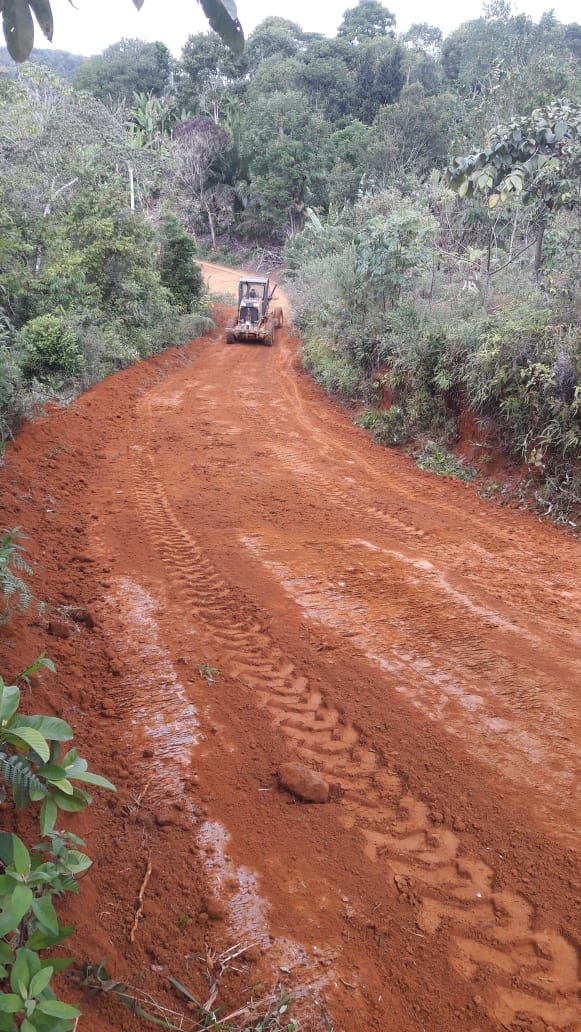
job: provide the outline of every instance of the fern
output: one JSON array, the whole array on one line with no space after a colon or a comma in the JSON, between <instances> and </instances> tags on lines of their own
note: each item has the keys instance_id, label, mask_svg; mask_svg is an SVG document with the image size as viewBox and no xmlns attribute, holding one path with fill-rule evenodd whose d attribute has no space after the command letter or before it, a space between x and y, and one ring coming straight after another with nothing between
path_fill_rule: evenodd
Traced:
<instances>
[{"instance_id":1,"label":"fern","mask_svg":"<svg viewBox=\"0 0 581 1032\"><path fill-rule=\"evenodd\" d=\"M16 539L24 537L18 527L12 530L5 530L0 540L0 591L4 600L4 613L0 612L0 622L4 622L8 619L11 609L10 603L13 596L17 596L19 609L24 612L28 607L32 599L32 594L28 586L18 573L23 573L30 577L33 572L22 556L23 546L17 543Z\"/></svg>"},{"instance_id":2,"label":"fern","mask_svg":"<svg viewBox=\"0 0 581 1032\"><path fill-rule=\"evenodd\" d=\"M46 786L31 770L28 762L20 756L14 755L10 756L4 752L0 752L0 778L3 784L12 786L16 804L19 796L25 795L29 799L31 790L43 796L48 796L48 790Z\"/></svg>"}]
</instances>

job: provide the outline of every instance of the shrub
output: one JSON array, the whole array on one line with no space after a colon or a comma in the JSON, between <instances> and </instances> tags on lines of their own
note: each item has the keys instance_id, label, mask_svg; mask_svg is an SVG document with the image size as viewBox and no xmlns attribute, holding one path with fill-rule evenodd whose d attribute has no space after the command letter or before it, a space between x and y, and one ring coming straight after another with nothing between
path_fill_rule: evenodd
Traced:
<instances>
[{"instance_id":1,"label":"shrub","mask_svg":"<svg viewBox=\"0 0 581 1032\"><path fill-rule=\"evenodd\" d=\"M576 328L558 322L550 311L531 311L527 309L514 312L509 317L505 311L484 325L469 363L467 381L470 399L475 407L502 420L509 430L516 448L527 458L534 452L537 466L539 457L554 461L563 456L574 459L581 443L581 332Z\"/></svg>"},{"instance_id":2,"label":"shrub","mask_svg":"<svg viewBox=\"0 0 581 1032\"><path fill-rule=\"evenodd\" d=\"M0 539L0 624L6 621L12 612L13 604L13 599L16 599L18 608L23 612L29 606L32 597L29 587L22 577L22 573L31 575L32 571L23 557L24 547L18 542L24 537L18 528L4 530Z\"/></svg>"},{"instance_id":3,"label":"shrub","mask_svg":"<svg viewBox=\"0 0 581 1032\"><path fill-rule=\"evenodd\" d=\"M202 299L204 292L204 282L200 266L193 262L197 247L191 237L186 233L178 219L172 212L163 217L161 250L159 258L159 271L161 282L169 291L174 302L181 311L188 312Z\"/></svg>"},{"instance_id":4,"label":"shrub","mask_svg":"<svg viewBox=\"0 0 581 1032\"><path fill-rule=\"evenodd\" d=\"M6 441L11 435L20 414L20 404L19 393L22 377L20 366L13 350L6 346L0 346L0 443Z\"/></svg>"},{"instance_id":5,"label":"shrub","mask_svg":"<svg viewBox=\"0 0 581 1032\"><path fill-rule=\"evenodd\" d=\"M382 417L382 411L374 408L366 408L356 421L356 424L363 429L368 430L374 429L381 421Z\"/></svg>"},{"instance_id":6,"label":"shrub","mask_svg":"<svg viewBox=\"0 0 581 1032\"><path fill-rule=\"evenodd\" d=\"M380 413L381 418L377 420L373 432L373 436L375 443L382 445L398 445L403 443L408 439L409 433L404 409L398 405L393 405L384 412Z\"/></svg>"},{"instance_id":7,"label":"shrub","mask_svg":"<svg viewBox=\"0 0 581 1032\"><path fill-rule=\"evenodd\" d=\"M80 371L82 364L82 358L75 335L65 321L53 315L48 314L34 318L23 327L19 335L22 352L22 369L27 378L39 377L43 378L58 374L71 377Z\"/></svg>"},{"instance_id":8,"label":"shrub","mask_svg":"<svg viewBox=\"0 0 581 1032\"><path fill-rule=\"evenodd\" d=\"M417 465L420 469L428 471L440 476L453 477L464 482L470 482L476 475L476 470L457 458L438 443L429 440L419 453L415 456Z\"/></svg>"},{"instance_id":9,"label":"shrub","mask_svg":"<svg viewBox=\"0 0 581 1032\"><path fill-rule=\"evenodd\" d=\"M319 384L329 393L337 393L348 399L353 399L360 396L363 391L362 374L351 362L348 357L337 350L320 338L312 336L305 343L303 349L303 360L305 367Z\"/></svg>"},{"instance_id":10,"label":"shrub","mask_svg":"<svg viewBox=\"0 0 581 1032\"><path fill-rule=\"evenodd\" d=\"M0 830L0 1028L6 1032L71 1032L76 1028L80 1014L77 1008L56 998L51 983L53 974L66 969L72 961L61 957L42 958L41 953L59 944L71 934L73 927L61 925L53 903L54 896L77 891L76 877L91 866L90 858L76 848L83 845L83 841L68 832L54 830L59 811L74 813L84 810L92 801L86 787L94 786L114 791L114 786L106 779L89 771L87 763L74 749L62 748L74 736L70 726L58 717L39 714L27 715L20 710L21 693L17 683L8 685L0 675L0 804L10 799L18 810L40 805L40 841L30 848L15 834ZM4 597L5 612L10 613L10 600L15 593L23 609L30 603L30 592L14 570L31 573L21 556L22 548L15 540L18 530L5 531L0 550L0 588ZM29 684L29 676L43 665L54 672L54 665L43 654L26 670L15 679Z\"/></svg>"}]
</instances>

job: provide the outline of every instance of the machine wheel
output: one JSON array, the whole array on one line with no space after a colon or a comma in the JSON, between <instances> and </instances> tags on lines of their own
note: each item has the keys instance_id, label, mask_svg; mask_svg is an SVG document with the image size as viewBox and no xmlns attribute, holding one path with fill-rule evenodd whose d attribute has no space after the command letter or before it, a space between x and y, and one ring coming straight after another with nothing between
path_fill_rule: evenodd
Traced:
<instances>
[{"instance_id":1,"label":"machine wheel","mask_svg":"<svg viewBox=\"0 0 581 1032\"><path fill-rule=\"evenodd\" d=\"M271 347L273 343L273 326L269 323L266 328L264 338L264 342L265 346Z\"/></svg>"},{"instance_id":2,"label":"machine wheel","mask_svg":"<svg viewBox=\"0 0 581 1032\"><path fill-rule=\"evenodd\" d=\"M235 338L234 325L233 323L228 323L226 327L226 343L231 344L235 342Z\"/></svg>"}]
</instances>

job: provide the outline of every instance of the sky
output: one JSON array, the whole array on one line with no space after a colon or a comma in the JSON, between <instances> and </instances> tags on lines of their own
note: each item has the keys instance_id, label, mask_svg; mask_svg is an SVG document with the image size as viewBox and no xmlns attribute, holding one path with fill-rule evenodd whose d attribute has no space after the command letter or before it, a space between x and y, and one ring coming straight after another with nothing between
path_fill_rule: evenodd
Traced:
<instances>
[{"instance_id":1,"label":"sky","mask_svg":"<svg viewBox=\"0 0 581 1032\"><path fill-rule=\"evenodd\" d=\"M188 36L209 29L201 8L195 0L145 0L139 12L131 0L74 0L75 8L66 0L51 0L55 24L53 48L86 55L96 54L122 38L136 38L152 41L161 40L178 58ZM356 6L357 0L296 0L291 4L278 0L237 0L238 15L246 36L268 15L277 15L297 22L304 30L334 36L347 8ZM390 0L384 4L396 17L396 31L405 31L412 23L425 22L436 25L446 34L463 22L482 14L482 0L444 0L437 8L432 0ZM553 9L559 21L568 22L579 21L578 0L516 0L513 4L513 12L529 14L536 22L545 10ZM36 47L49 47L38 28L35 35Z\"/></svg>"}]
</instances>

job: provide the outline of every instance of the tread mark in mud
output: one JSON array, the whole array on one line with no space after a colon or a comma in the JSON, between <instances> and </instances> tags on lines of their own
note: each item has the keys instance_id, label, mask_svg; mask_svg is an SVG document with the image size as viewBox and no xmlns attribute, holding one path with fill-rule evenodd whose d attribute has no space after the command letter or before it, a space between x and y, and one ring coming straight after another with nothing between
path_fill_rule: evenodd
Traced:
<instances>
[{"instance_id":1,"label":"tread mark in mud","mask_svg":"<svg viewBox=\"0 0 581 1032\"><path fill-rule=\"evenodd\" d=\"M388 884L408 885L417 903L417 923L425 934L435 934L445 922L453 944L449 958L452 968L466 980L474 980L484 968L493 987L482 999L489 1018L507 1026L523 1015L550 1023L563 1031L581 1020L577 951L564 937L551 930L538 930L534 909L521 894L495 891L495 871L481 860L460 856L460 836L448 829L433 825L427 805L411 796L398 776L386 770L375 753L362 745L357 727L326 703L276 647L250 606L234 615L227 607L228 586L178 520L155 473L153 462L144 455L136 467L135 488L138 502L160 555L169 567L177 597L223 649L225 671L256 691L257 701L268 710L275 725L295 742L298 756L322 770L330 783L343 791L341 810L344 826L360 830L367 858L385 867Z\"/></svg>"}]
</instances>

